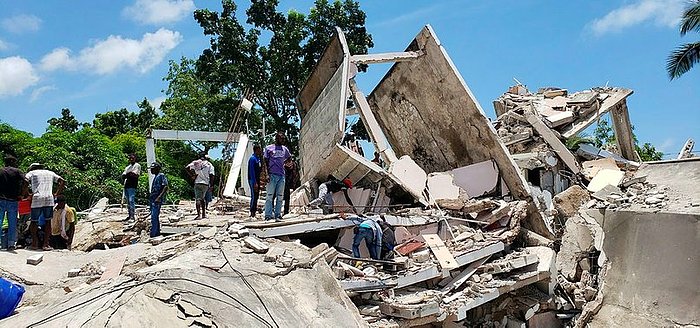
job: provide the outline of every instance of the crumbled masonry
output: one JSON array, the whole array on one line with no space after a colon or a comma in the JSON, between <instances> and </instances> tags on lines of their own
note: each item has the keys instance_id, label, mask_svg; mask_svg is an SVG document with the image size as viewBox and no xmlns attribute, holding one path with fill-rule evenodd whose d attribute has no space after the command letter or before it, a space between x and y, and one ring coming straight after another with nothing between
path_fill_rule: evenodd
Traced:
<instances>
[{"instance_id":1,"label":"crumbled masonry","mask_svg":"<svg viewBox=\"0 0 700 328\"><path fill-rule=\"evenodd\" d=\"M700 247L700 161L690 158L642 164L634 150L626 98L632 94L630 89L608 87L572 92L559 88L543 88L532 94L524 85L513 86L493 103L498 118L490 122L430 26L424 27L403 53L352 55L339 28L298 97L301 116L300 150L303 185L291 194L291 211L279 223L250 218L244 189L213 202L207 219L195 220L193 201L161 208L162 237L148 238L150 210L138 206L136 223L124 223L125 209L104 199L83 214L77 225L73 251L0 253L0 274L25 285L28 292L17 313L1 322L6 326L167 327L632 327L671 326L700 327L699 251ZM371 261L365 243L360 244L361 258L352 258L353 229L364 219L354 213L341 192L334 195L334 215L308 206L327 176L354 181L348 195L362 216L380 218L392 226L396 240L393 256ZM342 144L345 116L359 114L384 164L373 163ZM614 149L603 150L583 143L571 151L565 143L609 111L618 142ZM356 85L357 64L395 63L368 98ZM237 176L246 150L242 147L231 170Z\"/></svg>"}]
</instances>

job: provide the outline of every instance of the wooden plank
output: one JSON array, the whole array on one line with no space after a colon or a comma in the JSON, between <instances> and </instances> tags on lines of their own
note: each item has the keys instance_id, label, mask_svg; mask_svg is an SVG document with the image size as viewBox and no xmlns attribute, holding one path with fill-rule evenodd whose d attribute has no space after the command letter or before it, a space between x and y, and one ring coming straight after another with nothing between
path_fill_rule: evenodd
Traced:
<instances>
[{"instance_id":1,"label":"wooden plank","mask_svg":"<svg viewBox=\"0 0 700 328\"><path fill-rule=\"evenodd\" d=\"M425 234L423 236L427 245L439 261L440 266L443 271L447 270L451 270L459 267L457 262L441 238L436 234Z\"/></svg>"},{"instance_id":2,"label":"wooden plank","mask_svg":"<svg viewBox=\"0 0 700 328\"><path fill-rule=\"evenodd\" d=\"M411 60L417 58L424 54L420 51L408 51L404 52L395 52L374 54L352 55L350 60L354 63L359 64L373 64L384 63L397 62Z\"/></svg>"},{"instance_id":3,"label":"wooden plank","mask_svg":"<svg viewBox=\"0 0 700 328\"><path fill-rule=\"evenodd\" d=\"M574 174L578 174L580 171L576 160L574 156L554 133L530 110L526 109L525 112L525 116L527 120L537 132L554 150Z\"/></svg>"},{"instance_id":4,"label":"wooden plank","mask_svg":"<svg viewBox=\"0 0 700 328\"><path fill-rule=\"evenodd\" d=\"M641 161L641 160L635 149L635 143L628 111L626 100L623 100L620 104L610 111L612 119L613 128L614 128L617 146L620 151L620 155L629 160L634 161Z\"/></svg>"},{"instance_id":5,"label":"wooden plank","mask_svg":"<svg viewBox=\"0 0 700 328\"><path fill-rule=\"evenodd\" d=\"M106 265L106 269L99 279L98 282L106 281L110 279L115 278L119 276L123 267L127 257L127 253L123 253L113 257L108 261Z\"/></svg>"}]
</instances>

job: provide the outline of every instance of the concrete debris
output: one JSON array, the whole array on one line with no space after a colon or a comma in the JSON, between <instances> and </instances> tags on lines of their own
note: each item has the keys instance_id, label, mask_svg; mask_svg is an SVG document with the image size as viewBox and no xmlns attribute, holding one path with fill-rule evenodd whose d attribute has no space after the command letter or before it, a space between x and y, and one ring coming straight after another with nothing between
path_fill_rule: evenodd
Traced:
<instances>
[{"instance_id":1,"label":"concrete debris","mask_svg":"<svg viewBox=\"0 0 700 328\"><path fill-rule=\"evenodd\" d=\"M27 264L36 265L42 262L43 260L43 254L36 254L27 258L26 261Z\"/></svg>"},{"instance_id":2,"label":"concrete debris","mask_svg":"<svg viewBox=\"0 0 700 328\"><path fill-rule=\"evenodd\" d=\"M41 268L21 264L39 264L45 255L18 249L20 257L0 252L0 274L28 286L24 304L2 324L22 326L38 322L53 326L113 326L127 321L135 326L202 327L252 326L407 327L562 327L611 326L616 316L648 320L646 327L682 322L697 326L697 267L697 218L700 213L700 161L686 158L672 162L640 163L634 147L626 99L633 91L615 87L601 87L576 92L551 86L531 93L523 84L513 86L493 103L498 119L490 123L430 26L423 28L403 53L351 55L342 30L338 29L297 98L301 117L300 146L302 186L291 194L291 212L280 221L261 221L249 216L247 200L240 196L215 200L207 219L193 220L193 202L162 206L162 237L148 238L149 216L147 208L137 208L135 222L124 223L121 209L102 199L77 223L73 250L50 253ZM614 149L602 150L587 144L572 145L571 140L607 112L611 114L617 142ZM346 116L359 114L382 163L368 160L343 141ZM333 195L334 207L321 210L307 206L329 176L354 182L347 195L358 210L356 214L340 192ZM368 98L357 85L357 64L395 63ZM358 226L367 220L378 222L383 239L355 242ZM55 315L70 308L71 316Z\"/></svg>"}]
</instances>

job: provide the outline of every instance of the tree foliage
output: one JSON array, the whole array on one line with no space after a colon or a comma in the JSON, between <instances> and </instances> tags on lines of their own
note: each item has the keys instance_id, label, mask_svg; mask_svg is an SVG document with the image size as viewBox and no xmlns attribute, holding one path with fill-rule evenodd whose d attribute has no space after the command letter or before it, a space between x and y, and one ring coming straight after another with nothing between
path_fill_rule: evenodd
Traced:
<instances>
[{"instance_id":1,"label":"tree foliage","mask_svg":"<svg viewBox=\"0 0 700 328\"><path fill-rule=\"evenodd\" d=\"M215 12L205 8L194 11L194 18L202 28L205 35L210 36L210 47L205 49L194 64L183 59L180 64L171 63L171 71L166 79L171 83L169 90L171 98L192 101L190 105L180 106L186 114L204 110L208 111L200 116L214 115L213 123L219 128L227 128L234 120L232 115L218 115L224 111L232 112L242 96L253 95L261 115L265 118L269 131L279 130L287 133L293 151L298 140L298 127L299 119L295 99L316 61L321 55L334 32L334 27L338 26L345 31L352 53L363 54L373 46L371 36L364 27L366 17L356 1L350 0L338 1L316 0L308 16L293 10L286 13L279 12L277 0L252 0L251 5L246 11L246 27L237 18L237 7L233 0L222 0L222 12ZM199 97L203 91L210 99L180 97L183 84L197 91ZM259 130L261 119L248 122L253 131ZM166 112L165 119L172 115Z\"/></svg>"},{"instance_id":2,"label":"tree foliage","mask_svg":"<svg viewBox=\"0 0 700 328\"><path fill-rule=\"evenodd\" d=\"M132 112L124 108L118 110L95 114L92 126L104 134L110 137L114 137L120 133L135 132L143 135L154 123L158 116L156 111L146 98L136 105L141 109L138 113Z\"/></svg>"},{"instance_id":3,"label":"tree foliage","mask_svg":"<svg viewBox=\"0 0 700 328\"><path fill-rule=\"evenodd\" d=\"M61 129L67 132L74 132L78 130L80 123L71 113L69 108L63 108L61 111L61 117L57 118L50 118L47 122L49 125L49 127L53 127Z\"/></svg>"},{"instance_id":4,"label":"tree foliage","mask_svg":"<svg viewBox=\"0 0 700 328\"><path fill-rule=\"evenodd\" d=\"M680 45L672 52L667 59L666 69L669 77L672 80L678 78L690 70L696 63L700 62L700 42L693 42ZM691 0L684 12L680 24L680 32L681 36L685 36L688 32L700 32L700 0Z\"/></svg>"},{"instance_id":5,"label":"tree foliage","mask_svg":"<svg viewBox=\"0 0 700 328\"><path fill-rule=\"evenodd\" d=\"M612 146L617 142L613 130L613 128L606 117L600 119L594 131L594 135L592 142L596 147L605 148ZM650 143L644 143L640 148L637 136L633 133L633 138L635 145L635 149L639 155L642 161L652 161L661 160L663 156L662 152L657 151L655 147ZM634 130L634 126L632 126L632 130Z\"/></svg>"}]
</instances>

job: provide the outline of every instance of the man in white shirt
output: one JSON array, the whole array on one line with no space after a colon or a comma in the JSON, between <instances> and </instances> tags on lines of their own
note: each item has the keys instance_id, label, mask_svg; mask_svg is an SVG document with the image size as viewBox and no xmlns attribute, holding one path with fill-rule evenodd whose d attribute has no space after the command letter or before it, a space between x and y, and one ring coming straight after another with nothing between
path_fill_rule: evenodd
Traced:
<instances>
[{"instance_id":1,"label":"man in white shirt","mask_svg":"<svg viewBox=\"0 0 700 328\"><path fill-rule=\"evenodd\" d=\"M136 154L129 154L128 156L129 164L124 170L122 174L122 179L124 182L124 194L127 200L128 206L128 220L135 220L135 199L139 177L141 173L141 168L140 164L136 160Z\"/></svg>"},{"instance_id":2,"label":"man in white shirt","mask_svg":"<svg viewBox=\"0 0 700 328\"><path fill-rule=\"evenodd\" d=\"M206 198L207 191L209 191L213 186L215 172L212 164L207 159L206 153L201 153L198 160L192 162L186 166L190 177L194 179L194 190L197 213L197 219L206 218L206 209L207 205Z\"/></svg>"},{"instance_id":3,"label":"man in white shirt","mask_svg":"<svg viewBox=\"0 0 700 328\"><path fill-rule=\"evenodd\" d=\"M29 168L26 177L31 187L32 194L30 231L32 236L32 244L31 249L37 249L38 245L38 226L41 226L44 231L43 250L52 250L49 243L51 228L51 220L53 216L54 200L55 195L61 194L65 185L64 179L52 171L44 169L44 165L37 163L32 163ZM53 183L58 183L58 187L54 195L53 188Z\"/></svg>"}]
</instances>

